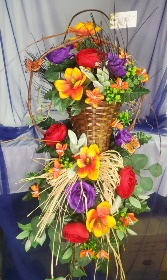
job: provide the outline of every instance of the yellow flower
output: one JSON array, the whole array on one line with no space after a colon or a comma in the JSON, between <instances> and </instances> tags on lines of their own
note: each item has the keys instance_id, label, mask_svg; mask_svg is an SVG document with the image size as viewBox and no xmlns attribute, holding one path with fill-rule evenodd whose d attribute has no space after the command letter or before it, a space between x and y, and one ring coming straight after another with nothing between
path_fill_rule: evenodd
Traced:
<instances>
[{"instance_id":1,"label":"yellow flower","mask_svg":"<svg viewBox=\"0 0 167 280\"><path fill-rule=\"evenodd\" d=\"M147 82L149 78L148 79L148 74L146 73L146 69L144 68L137 68L136 70L136 74L144 78L141 80L142 83Z\"/></svg>"},{"instance_id":2,"label":"yellow flower","mask_svg":"<svg viewBox=\"0 0 167 280\"><path fill-rule=\"evenodd\" d=\"M59 93L59 95L61 99L65 99L70 97L74 100L79 100L82 98L83 92L83 87L82 85L86 79L86 76L76 67L74 68L68 68L66 69L64 74L65 80L56 80L54 84Z\"/></svg>"},{"instance_id":3,"label":"yellow flower","mask_svg":"<svg viewBox=\"0 0 167 280\"><path fill-rule=\"evenodd\" d=\"M127 216L125 217L121 217L120 219L123 223L124 227L125 227L134 222L138 221L134 216L134 214L132 213L127 213Z\"/></svg>"},{"instance_id":4,"label":"yellow flower","mask_svg":"<svg viewBox=\"0 0 167 280\"><path fill-rule=\"evenodd\" d=\"M31 185L30 187L32 191L31 194L32 192L32 197L37 197L39 201L40 197L39 188L38 184L33 184L35 185Z\"/></svg>"},{"instance_id":5,"label":"yellow flower","mask_svg":"<svg viewBox=\"0 0 167 280\"><path fill-rule=\"evenodd\" d=\"M93 253L92 249L88 250L81 250L80 253L80 258L89 257L93 257L94 255L94 251Z\"/></svg>"},{"instance_id":6,"label":"yellow flower","mask_svg":"<svg viewBox=\"0 0 167 280\"><path fill-rule=\"evenodd\" d=\"M99 153L99 149L97 145L95 144L93 144L88 147L86 146L81 149L79 156L77 159L78 170L77 172L79 177L82 178L88 177L91 180L97 180L97 179L99 175L100 160Z\"/></svg>"},{"instance_id":7,"label":"yellow flower","mask_svg":"<svg viewBox=\"0 0 167 280\"><path fill-rule=\"evenodd\" d=\"M86 94L88 97L85 101L86 104L92 104L94 108L97 108L99 102L103 100L104 99L104 95L102 94L100 94L100 89L98 88L93 89L95 90L86 90Z\"/></svg>"},{"instance_id":8,"label":"yellow flower","mask_svg":"<svg viewBox=\"0 0 167 280\"><path fill-rule=\"evenodd\" d=\"M98 253L96 256L98 260L100 258L104 259L104 258L108 260L109 260L109 255L106 251L102 250L99 252Z\"/></svg>"},{"instance_id":9,"label":"yellow flower","mask_svg":"<svg viewBox=\"0 0 167 280\"><path fill-rule=\"evenodd\" d=\"M58 159L57 158L54 162L54 167L52 168L50 168L49 173L51 173L52 174L54 179L57 179L59 176L61 172L61 164L60 164Z\"/></svg>"},{"instance_id":10,"label":"yellow flower","mask_svg":"<svg viewBox=\"0 0 167 280\"><path fill-rule=\"evenodd\" d=\"M78 36L88 36L93 35L97 32L101 30L101 27L97 26L94 26L93 22L89 22L85 23L84 22L80 22L76 24L74 28L70 26L68 27L68 31L69 33L73 33L77 35Z\"/></svg>"},{"instance_id":11,"label":"yellow flower","mask_svg":"<svg viewBox=\"0 0 167 280\"><path fill-rule=\"evenodd\" d=\"M63 156L65 151L67 148L67 144L65 144L57 143L56 146L56 151L59 156L59 158Z\"/></svg>"},{"instance_id":12,"label":"yellow flower","mask_svg":"<svg viewBox=\"0 0 167 280\"><path fill-rule=\"evenodd\" d=\"M89 210L87 214L86 226L89 232L93 232L93 233L96 237L100 237L104 234L108 233L110 229L111 228L115 227L116 223L116 221L114 217L109 215L110 213L110 205L107 201L103 201L105 202L101 202L97 207L96 210L94 209Z\"/></svg>"}]
</instances>

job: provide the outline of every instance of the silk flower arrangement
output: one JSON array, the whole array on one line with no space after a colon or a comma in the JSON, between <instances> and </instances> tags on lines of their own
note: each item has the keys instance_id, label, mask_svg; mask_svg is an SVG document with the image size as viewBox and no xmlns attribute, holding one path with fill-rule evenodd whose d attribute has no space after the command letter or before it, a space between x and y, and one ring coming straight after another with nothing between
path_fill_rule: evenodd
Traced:
<instances>
[{"instance_id":1,"label":"silk flower arrangement","mask_svg":"<svg viewBox=\"0 0 167 280\"><path fill-rule=\"evenodd\" d=\"M36 248L38 244L42 246L48 236L50 242L49 246L51 250L52 259L51 264L51 279L69 279L86 275L85 268L92 260L96 262L95 271L105 269L107 279L109 269L112 270L111 255L114 256L118 275L121 280L126 279L120 256L119 247L127 236L136 234L131 228L137 221L137 214L148 211L147 200L149 196L144 193L152 189L153 182L151 177L145 177L141 174L142 169L147 170L152 176L159 177L162 171L160 165L156 163L148 167L148 159L146 155L134 152L142 145L148 142L151 137L142 132L130 132L134 125L132 119L134 105L139 101L139 107L143 98L149 91L145 89L143 83L149 80L145 68L139 68L131 56L122 49L114 45L108 35L104 35L100 26L96 25L94 20L86 23L80 22L73 27L69 26L64 36L74 34L74 37L65 40L60 46L51 48L35 60L26 59L26 71L30 73L30 80L32 81L33 74L39 75L51 87L45 94L45 99L50 100L55 109L63 113L67 110L71 119L63 122L57 122L49 116L43 115L42 120L32 114L29 102L28 107L33 124L45 130L38 149L38 153L46 152L50 155L41 171L29 173L23 181L32 183L24 199L27 200L32 198L38 199L41 214L36 216L26 225L18 224L22 231L16 238L24 239L26 252L32 247ZM69 264L69 273L65 276L54 278L54 258L56 263ZM108 139L105 144L98 142L104 128L108 131L103 137ZM84 116L89 117L91 111L91 118L84 127L83 121ZM97 135L93 138L89 136L90 131L94 131L94 127ZM119 110L123 103L126 104L126 110ZM109 117L105 115L104 110L107 106L109 113ZM29 101L31 98L31 82L29 92ZM100 114L100 120L96 121L96 116ZM92 124L92 119L95 119L96 125Z\"/></svg>"}]
</instances>

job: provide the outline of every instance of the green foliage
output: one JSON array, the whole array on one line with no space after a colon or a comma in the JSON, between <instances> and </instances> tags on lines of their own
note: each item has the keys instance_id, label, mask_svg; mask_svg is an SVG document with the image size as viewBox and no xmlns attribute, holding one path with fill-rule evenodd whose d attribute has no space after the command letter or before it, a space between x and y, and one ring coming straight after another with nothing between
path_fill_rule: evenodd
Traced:
<instances>
[{"instance_id":1,"label":"green foliage","mask_svg":"<svg viewBox=\"0 0 167 280\"><path fill-rule=\"evenodd\" d=\"M37 226L39 222L40 221L39 216L36 216L32 218L31 223L32 230L35 235L36 235L38 231L38 227Z\"/></svg>"},{"instance_id":2,"label":"green foliage","mask_svg":"<svg viewBox=\"0 0 167 280\"><path fill-rule=\"evenodd\" d=\"M142 145L149 142L149 140L153 137L150 135L148 135L143 132L137 132L136 134L139 142L140 144L141 145Z\"/></svg>"},{"instance_id":3,"label":"green foliage","mask_svg":"<svg viewBox=\"0 0 167 280\"><path fill-rule=\"evenodd\" d=\"M148 157L144 154L133 154L131 157L132 166L134 170L140 170L142 169L147 165L148 161Z\"/></svg>"},{"instance_id":4,"label":"green foliage","mask_svg":"<svg viewBox=\"0 0 167 280\"><path fill-rule=\"evenodd\" d=\"M86 103L85 103L81 100L82 101L74 102L70 111L70 115L73 116L75 116L81 113L81 111L83 111L86 107L87 106Z\"/></svg>"},{"instance_id":5,"label":"green foliage","mask_svg":"<svg viewBox=\"0 0 167 280\"><path fill-rule=\"evenodd\" d=\"M31 223L29 223L25 225L24 225L20 223L18 223L18 227L24 231L28 230L28 231L32 230Z\"/></svg>"},{"instance_id":6,"label":"green foliage","mask_svg":"<svg viewBox=\"0 0 167 280\"><path fill-rule=\"evenodd\" d=\"M99 259L97 265L97 271L101 271L106 274L107 269L108 265L108 261L106 260Z\"/></svg>"},{"instance_id":7,"label":"green foliage","mask_svg":"<svg viewBox=\"0 0 167 280\"><path fill-rule=\"evenodd\" d=\"M62 99L59 97L59 93L55 90L54 91L54 97L52 93L52 99L51 99L54 106L56 110L63 114L65 113L66 109L72 105L75 101L74 100L70 98Z\"/></svg>"},{"instance_id":8,"label":"green foliage","mask_svg":"<svg viewBox=\"0 0 167 280\"><path fill-rule=\"evenodd\" d=\"M16 238L20 240L23 239L24 239L29 236L29 230L25 230L23 231L19 234L18 234Z\"/></svg>"},{"instance_id":9,"label":"green foliage","mask_svg":"<svg viewBox=\"0 0 167 280\"><path fill-rule=\"evenodd\" d=\"M152 176L157 177L159 177L162 173L162 166L158 163L154 163L156 164L151 165L148 169Z\"/></svg>"},{"instance_id":10,"label":"green foliage","mask_svg":"<svg viewBox=\"0 0 167 280\"><path fill-rule=\"evenodd\" d=\"M139 199L141 206L141 208L137 208L130 203L129 199L127 199L125 203L125 205L129 210L130 211L133 213L140 214L140 213L149 212L150 210L150 209L147 204L147 201L143 200L141 200Z\"/></svg>"},{"instance_id":11,"label":"green foliage","mask_svg":"<svg viewBox=\"0 0 167 280\"><path fill-rule=\"evenodd\" d=\"M53 82L59 78L59 76L58 72L62 72L66 70L68 68L72 68L76 66L76 62L74 57L70 59L67 59L63 60L63 62L59 64L50 65L48 69L45 71L44 76L49 82Z\"/></svg>"},{"instance_id":12,"label":"green foliage","mask_svg":"<svg viewBox=\"0 0 167 280\"><path fill-rule=\"evenodd\" d=\"M131 113L127 112L129 111L125 112L124 111L122 112L118 115L118 120L122 123L123 127L124 127L130 124L131 120Z\"/></svg>"},{"instance_id":13,"label":"green foliage","mask_svg":"<svg viewBox=\"0 0 167 280\"><path fill-rule=\"evenodd\" d=\"M56 70L55 72L55 68L54 65L52 65L47 69L49 70L46 70L44 74L44 78L50 82L52 82L56 81L59 77L59 74Z\"/></svg>"},{"instance_id":14,"label":"green foliage","mask_svg":"<svg viewBox=\"0 0 167 280\"><path fill-rule=\"evenodd\" d=\"M121 95L121 102L128 102L132 101L136 99L138 99L143 95L148 94L150 91L148 89L141 87L137 87L133 89L133 92L126 92L126 93Z\"/></svg>"},{"instance_id":15,"label":"green foliage","mask_svg":"<svg viewBox=\"0 0 167 280\"><path fill-rule=\"evenodd\" d=\"M124 232L120 230L116 230L117 238L118 236L119 240L123 240L123 239L125 235L125 233Z\"/></svg>"},{"instance_id":16,"label":"green foliage","mask_svg":"<svg viewBox=\"0 0 167 280\"><path fill-rule=\"evenodd\" d=\"M82 41L82 42L78 44L77 49L78 51L83 49L92 48L97 48L97 46L92 40L92 38L86 38L86 39Z\"/></svg>"},{"instance_id":17,"label":"green foliage","mask_svg":"<svg viewBox=\"0 0 167 280\"><path fill-rule=\"evenodd\" d=\"M151 190L153 186L153 182L152 178L148 177L140 177L140 183L139 183L142 189L148 191L150 191Z\"/></svg>"},{"instance_id":18,"label":"green foliage","mask_svg":"<svg viewBox=\"0 0 167 280\"><path fill-rule=\"evenodd\" d=\"M75 277L81 277L86 275L86 274L79 266L75 266L73 267L72 263L70 266L70 271L72 276Z\"/></svg>"},{"instance_id":19,"label":"green foliage","mask_svg":"<svg viewBox=\"0 0 167 280\"><path fill-rule=\"evenodd\" d=\"M141 208L141 204L139 200L132 196L130 196L129 199L130 204L136 208L142 209Z\"/></svg>"},{"instance_id":20,"label":"green foliage","mask_svg":"<svg viewBox=\"0 0 167 280\"><path fill-rule=\"evenodd\" d=\"M52 124L56 124L58 122L54 121L56 120L50 117L47 117L45 120L39 123L38 122L38 126L42 128L43 130L47 130Z\"/></svg>"}]
</instances>

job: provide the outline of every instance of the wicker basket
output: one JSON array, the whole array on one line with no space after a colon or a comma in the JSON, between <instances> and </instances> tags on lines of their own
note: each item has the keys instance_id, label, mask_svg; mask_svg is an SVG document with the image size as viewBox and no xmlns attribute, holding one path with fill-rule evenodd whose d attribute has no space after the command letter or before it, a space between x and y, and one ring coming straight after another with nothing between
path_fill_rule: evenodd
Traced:
<instances>
[{"instance_id":1,"label":"wicker basket","mask_svg":"<svg viewBox=\"0 0 167 280\"><path fill-rule=\"evenodd\" d=\"M69 116L70 117L73 128L78 137L83 133L85 133L87 137L88 143L88 145L95 143L99 146L100 152L103 152L109 149L110 141L112 130L111 123L117 116L121 105L118 103L107 104L104 100L102 103L101 101L96 109L91 106L86 107L86 109L78 115L76 116L71 116L70 114L70 110L68 110Z\"/></svg>"}]
</instances>

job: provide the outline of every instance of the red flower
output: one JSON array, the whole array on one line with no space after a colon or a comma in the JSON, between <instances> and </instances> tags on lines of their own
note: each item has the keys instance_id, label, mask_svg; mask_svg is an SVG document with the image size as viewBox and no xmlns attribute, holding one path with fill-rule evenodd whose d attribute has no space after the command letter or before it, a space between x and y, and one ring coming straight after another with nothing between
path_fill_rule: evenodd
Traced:
<instances>
[{"instance_id":1,"label":"red flower","mask_svg":"<svg viewBox=\"0 0 167 280\"><path fill-rule=\"evenodd\" d=\"M84 243L88 240L89 236L89 234L86 228L82 223L78 222L79 223L69 223L64 226L63 231L63 237L68 241L74 243Z\"/></svg>"},{"instance_id":2,"label":"red flower","mask_svg":"<svg viewBox=\"0 0 167 280\"><path fill-rule=\"evenodd\" d=\"M118 187L117 185L117 192L120 197L125 199L126 198L130 197L133 191L136 184L136 176L135 174L130 166L128 166L119 171L120 177L120 183Z\"/></svg>"},{"instance_id":3,"label":"red flower","mask_svg":"<svg viewBox=\"0 0 167 280\"><path fill-rule=\"evenodd\" d=\"M95 49L89 48L81 50L76 54L76 60L79 66L89 67L90 68L94 68L98 67L101 62L102 59L100 58L101 54L101 52Z\"/></svg>"},{"instance_id":4,"label":"red flower","mask_svg":"<svg viewBox=\"0 0 167 280\"><path fill-rule=\"evenodd\" d=\"M49 146L53 146L58 142L63 141L66 136L67 132L67 128L64 124L58 123L56 124L51 125L47 131L45 132L43 140L44 140L45 145Z\"/></svg>"}]
</instances>

